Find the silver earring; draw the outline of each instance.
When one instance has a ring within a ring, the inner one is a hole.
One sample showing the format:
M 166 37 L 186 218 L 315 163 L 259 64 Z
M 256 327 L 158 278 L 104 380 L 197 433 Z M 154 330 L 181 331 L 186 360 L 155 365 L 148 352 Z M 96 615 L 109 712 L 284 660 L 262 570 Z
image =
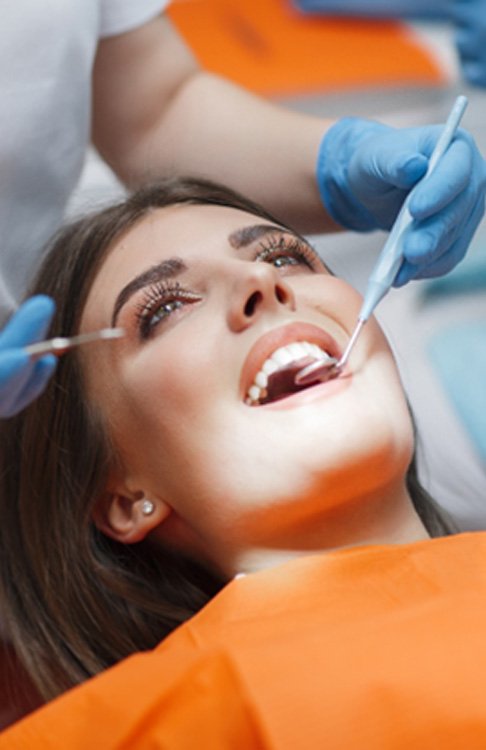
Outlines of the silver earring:
M 155 506 L 153 502 L 147 499 L 145 499 L 142 504 L 142 511 L 143 515 L 147 516 L 152 514 L 155 510 Z

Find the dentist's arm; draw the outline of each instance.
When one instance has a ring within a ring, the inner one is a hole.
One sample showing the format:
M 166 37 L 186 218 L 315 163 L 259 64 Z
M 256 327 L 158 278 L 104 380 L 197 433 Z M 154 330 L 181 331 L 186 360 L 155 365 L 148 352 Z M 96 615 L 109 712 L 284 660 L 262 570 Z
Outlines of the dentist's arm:
M 129 33 L 104 40 L 99 47 L 94 74 L 94 113 L 93 138 L 101 154 L 126 183 L 134 185 L 159 176 L 192 174 L 218 180 L 252 197 L 291 225 L 307 233 L 347 228 L 363 231 L 390 227 L 408 190 L 424 175 L 439 127 L 398 130 L 363 119 L 332 121 L 294 112 L 265 101 L 226 80 L 202 71 L 168 19 L 162 16 Z M 414 275 L 438 274 L 448 270 L 461 258 L 484 210 L 485 167 L 472 138 L 463 130 L 450 149 L 450 158 L 443 159 L 430 190 L 419 192 L 413 205 L 416 224 L 406 255 L 412 264 L 401 282 Z
M 275 105 L 222 78 L 202 70 L 168 18 L 161 16 L 135 30 L 100 42 L 94 73 L 94 107 L 93 138 L 98 150 L 124 182 L 134 186 L 157 176 L 188 175 L 201 176 L 222 182 L 250 196 L 301 229 L 321 231 L 332 229 L 334 225 L 321 203 L 315 177 L 315 161 L 321 137 L 332 121 L 300 114 Z

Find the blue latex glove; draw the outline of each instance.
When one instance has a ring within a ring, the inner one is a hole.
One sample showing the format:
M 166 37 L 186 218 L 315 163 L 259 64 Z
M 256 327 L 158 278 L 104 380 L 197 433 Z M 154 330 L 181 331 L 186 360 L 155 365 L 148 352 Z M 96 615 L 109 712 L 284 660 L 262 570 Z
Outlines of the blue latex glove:
M 449 0 L 428 0 L 425 4 L 424 0 L 292 0 L 297 8 L 305 12 L 326 15 L 389 18 L 403 17 L 422 18 L 442 18 L 446 16 Z
M 455 25 L 455 41 L 460 60 L 462 73 L 465 79 L 472 84 L 481 87 L 486 87 L 486 0 L 452 0 L 451 15 Z
M 372 121 L 346 117 L 332 126 L 321 143 L 317 165 L 317 179 L 322 199 L 331 217 L 345 228 L 356 230 L 390 229 L 408 192 L 425 174 L 429 160 L 443 125 L 397 129 Z M 399 287 L 411 279 L 438 276 L 450 271 L 464 256 L 471 239 L 484 213 L 486 185 L 486 165 L 471 136 L 464 129 L 459 129 L 452 143 L 432 174 L 419 186 L 408 207 L 415 220 L 404 241 L 404 261 L 394 284 Z
M 26 301 L 12 317 L 0 334 L 0 417 L 5 418 L 15 415 L 37 397 L 45 387 L 56 366 L 56 358 L 51 353 L 33 361 L 24 351 L 23 347 L 40 340 L 44 337 L 54 313 L 54 302 L 48 297 L 40 295 Z

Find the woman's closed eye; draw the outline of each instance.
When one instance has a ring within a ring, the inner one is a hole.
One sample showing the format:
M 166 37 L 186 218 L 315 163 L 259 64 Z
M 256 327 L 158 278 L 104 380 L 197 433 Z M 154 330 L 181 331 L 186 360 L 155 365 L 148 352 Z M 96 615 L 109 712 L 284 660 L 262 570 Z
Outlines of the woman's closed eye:
M 136 315 L 139 333 L 141 340 L 148 339 L 156 327 L 167 322 L 181 313 L 186 306 L 202 300 L 200 295 L 182 287 L 179 282 L 171 283 L 160 281 L 145 289 L 143 299 L 139 304 Z
M 266 237 L 258 246 L 254 261 L 270 263 L 280 270 L 285 273 L 302 272 L 302 270 L 309 270 L 316 273 L 323 273 L 327 270 L 316 251 L 307 243 L 299 238 L 291 235 L 281 235 L 275 236 L 271 235 Z

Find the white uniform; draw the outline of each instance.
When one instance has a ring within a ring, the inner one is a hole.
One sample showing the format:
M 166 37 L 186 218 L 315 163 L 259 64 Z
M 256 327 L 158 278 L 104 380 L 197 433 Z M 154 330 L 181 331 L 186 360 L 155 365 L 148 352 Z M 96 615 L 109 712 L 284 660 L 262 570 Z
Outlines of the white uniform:
M 65 205 L 79 177 L 90 136 L 91 108 L 91 76 L 94 57 L 99 39 L 125 32 L 146 22 L 163 10 L 169 0 L 23 0 L 0 0 L 0 323 L 17 303 L 38 262 L 40 250 L 62 221 Z

